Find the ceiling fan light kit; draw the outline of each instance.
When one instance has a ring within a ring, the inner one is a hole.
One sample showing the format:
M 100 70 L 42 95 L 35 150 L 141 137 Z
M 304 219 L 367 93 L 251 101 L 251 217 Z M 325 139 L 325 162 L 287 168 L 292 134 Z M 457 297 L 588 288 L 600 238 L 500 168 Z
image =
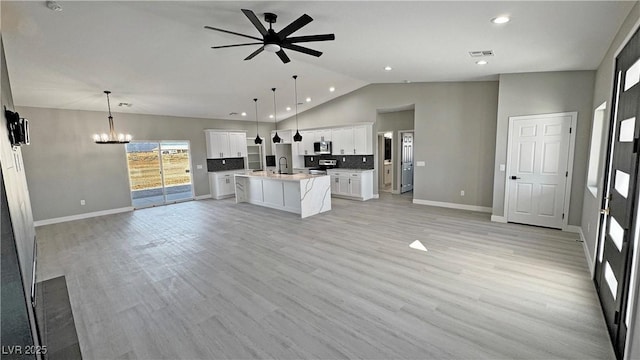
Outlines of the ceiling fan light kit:
M 295 44 L 297 43 L 323 41 L 328 41 L 335 40 L 335 34 L 326 34 L 292 37 L 289 36 L 314 20 L 309 15 L 304 14 L 278 32 L 274 31 L 272 27 L 276 21 L 277 15 L 273 13 L 264 13 L 264 19 L 269 25 L 268 31 L 257 17 L 253 11 L 246 9 L 240 9 L 259 32 L 262 38 L 213 27 L 209 26 L 205 26 L 206 29 L 222 32 L 251 39 L 259 42 L 216 46 L 211 47 L 214 49 L 255 45 L 263 45 L 256 50 L 243 60 L 249 60 L 264 51 L 275 53 L 283 63 L 287 63 L 291 61 L 283 49 L 286 49 L 299 52 L 317 57 L 321 56 L 322 52 Z

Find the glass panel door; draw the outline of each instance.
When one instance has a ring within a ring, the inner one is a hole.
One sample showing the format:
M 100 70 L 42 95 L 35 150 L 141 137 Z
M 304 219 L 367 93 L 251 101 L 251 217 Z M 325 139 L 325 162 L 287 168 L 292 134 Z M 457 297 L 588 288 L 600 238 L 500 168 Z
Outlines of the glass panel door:
M 193 198 L 193 190 L 191 174 L 189 150 L 189 142 L 185 141 L 163 141 L 160 144 L 163 181 L 165 189 L 165 202 L 174 202 Z
M 126 150 L 129 173 L 132 204 L 133 208 L 141 208 L 186 200 L 193 199 L 193 190 L 190 164 L 189 141 L 163 141 L 159 142 L 143 141 L 136 141 L 126 144 Z

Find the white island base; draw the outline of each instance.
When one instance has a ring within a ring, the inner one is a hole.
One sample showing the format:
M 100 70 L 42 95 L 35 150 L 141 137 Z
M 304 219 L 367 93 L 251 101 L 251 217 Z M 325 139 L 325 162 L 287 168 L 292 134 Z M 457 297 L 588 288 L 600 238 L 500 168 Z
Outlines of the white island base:
M 287 175 L 270 174 L 262 171 L 243 174 L 235 174 L 235 183 L 236 203 L 244 202 L 299 214 L 304 218 L 331 210 L 331 190 L 330 177 L 326 175 L 295 174 Z

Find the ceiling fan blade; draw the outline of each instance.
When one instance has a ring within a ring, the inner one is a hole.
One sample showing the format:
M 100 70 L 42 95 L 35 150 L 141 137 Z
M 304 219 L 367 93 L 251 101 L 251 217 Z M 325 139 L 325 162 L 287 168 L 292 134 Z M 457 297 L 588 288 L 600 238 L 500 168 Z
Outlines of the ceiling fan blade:
M 243 60 L 249 60 L 251 59 L 260 53 L 264 50 L 264 46 L 262 46 L 252 53 L 247 57 Z
M 281 50 L 275 53 L 279 56 L 278 57 L 282 60 L 282 62 L 286 64 L 286 63 L 290 62 L 290 60 L 289 58 L 283 50 Z
M 208 29 L 222 32 L 231 34 L 248 38 L 260 41 L 263 41 L 263 39 L 247 35 L 238 33 L 235 32 L 222 29 L 216 28 L 209 26 L 204 26 L 204 28 Z
M 285 48 L 295 51 L 318 57 L 322 55 L 323 53 L 319 51 L 304 47 L 293 44 L 282 44 L 282 47 Z
M 241 10 L 250 21 L 256 28 L 260 33 L 263 37 L 267 34 L 267 30 L 266 29 L 257 17 L 253 11 L 246 9 L 241 9 Z
M 308 14 L 304 14 L 296 20 L 288 25 L 277 33 L 278 37 L 282 40 L 286 38 L 289 35 L 298 30 L 309 23 L 313 20 Z
M 254 43 L 236 44 L 232 45 L 216 46 L 211 47 L 212 49 L 216 49 L 234 47 L 244 46 L 253 45 L 262 45 L 263 43 L 261 42 L 259 43 Z
M 333 34 L 323 34 L 321 35 L 302 36 L 296 37 L 291 37 L 287 38 L 282 42 L 289 43 L 312 42 L 321 41 L 326 41 L 335 40 L 335 35 Z

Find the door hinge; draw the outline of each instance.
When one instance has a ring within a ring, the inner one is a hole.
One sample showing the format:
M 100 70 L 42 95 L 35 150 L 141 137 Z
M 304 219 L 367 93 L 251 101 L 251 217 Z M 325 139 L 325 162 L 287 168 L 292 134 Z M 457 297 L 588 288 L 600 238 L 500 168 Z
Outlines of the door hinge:
M 633 145 L 633 153 L 638 153 L 639 147 L 640 143 L 639 145 L 639 140 L 638 138 L 634 138 Z
M 566 177 L 568 177 L 568 171 L 566 171 L 565 176 Z
M 572 127 L 570 127 L 569 132 L 571 135 L 572 131 Z
M 620 318 L 620 312 L 618 311 L 616 311 L 614 315 L 614 324 L 619 324 Z
M 562 217 L 563 220 L 565 218 L 565 214 L 563 212 Z

